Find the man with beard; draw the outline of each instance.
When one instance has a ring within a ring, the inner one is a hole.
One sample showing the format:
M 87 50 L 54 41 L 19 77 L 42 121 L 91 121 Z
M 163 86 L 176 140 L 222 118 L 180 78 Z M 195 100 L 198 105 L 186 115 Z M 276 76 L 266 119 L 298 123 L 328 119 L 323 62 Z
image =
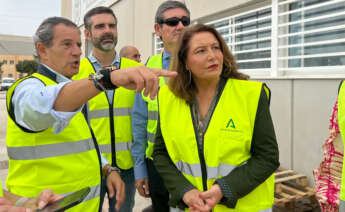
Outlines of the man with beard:
M 131 117 L 132 108 L 134 101 L 135 92 L 124 88 L 120 88 L 115 90 L 106 90 L 88 102 L 88 106 L 84 111 L 90 125 L 93 130 L 102 154 L 109 162 L 109 171 L 115 169 L 120 172 L 121 177 L 126 186 L 126 199 L 119 212 L 129 212 L 133 210 L 135 193 L 133 163 L 130 150 L 132 142 Z M 95 73 L 104 67 L 111 66 L 121 69 L 136 66 L 140 66 L 141 64 L 126 58 L 122 58 L 116 53 L 115 48 L 117 41 L 117 19 L 112 10 L 106 7 L 96 7 L 87 12 L 84 17 L 85 35 L 86 39 L 92 42 L 93 46 L 92 51 L 89 56 L 81 60 L 79 73 L 73 79 L 79 79 L 88 77 L 90 73 Z M 101 199 L 102 204 L 105 194 L 107 191 L 106 182 L 104 178 L 102 182 Z M 109 212 L 115 212 L 114 206 L 116 202 L 115 198 L 109 198 Z
M 136 187 L 141 196 L 147 197 L 151 197 L 153 207 L 153 211 L 157 211 L 162 212 L 169 211 L 169 207 L 168 203 L 169 199 L 169 194 L 164 185 L 162 179 L 154 167 L 151 155 L 153 151 L 154 139 L 157 127 L 158 113 L 158 109 L 157 100 L 151 100 L 140 94 L 137 94 L 135 98 L 135 102 L 133 110 L 133 115 L 132 125 L 134 142 L 131 150 L 133 158 L 135 162 L 134 168 L 135 170 Z M 177 1 L 165 1 L 157 8 L 154 27 L 156 35 L 160 37 L 163 42 L 164 50 L 161 54 L 155 55 L 149 58 L 146 64 L 147 67 L 168 69 L 169 67 L 170 61 L 179 36 L 184 28 L 190 24 L 190 12 L 184 3 Z M 160 80 L 160 85 L 165 84 L 165 79 L 161 77 Z M 149 212 L 149 209 L 144 210 Z

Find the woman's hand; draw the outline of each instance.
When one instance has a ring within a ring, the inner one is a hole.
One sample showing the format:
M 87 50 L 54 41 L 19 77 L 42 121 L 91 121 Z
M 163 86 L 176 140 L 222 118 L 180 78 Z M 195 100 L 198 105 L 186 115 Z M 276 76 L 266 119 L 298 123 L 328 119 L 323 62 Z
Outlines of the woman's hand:
M 202 204 L 195 204 L 191 205 L 189 209 L 190 209 L 191 212 L 210 212 L 220 201 L 223 196 L 223 194 L 219 186 L 220 185 L 215 184 L 208 190 L 204 192 L 201 192 L 197 194 L 199 198 L 198 200 L 198 202 L 200 198 L 202 202 Z M 188 192 L 184 195 L 186 196 L 186 195 Z M 186 204 L 189 206 L 187 203 Z
M 203 200 L 200 197 L 200 196 L 202 192 L 196 189 L 192 189 L 184 194 L 183 199 L 184 203 L 188 206 L 191 212 L 197 212 L 201 211 L 196 208 L 203 208 L 205 204 Z
M 212 209 L 215 205 L 219 203 L 223 196 L 223 194 L 219 185 L 218 184 L 214 184 L 210 189 L 206 191 L 201 193 L 200 196 L 208 207 L 208 208 Z

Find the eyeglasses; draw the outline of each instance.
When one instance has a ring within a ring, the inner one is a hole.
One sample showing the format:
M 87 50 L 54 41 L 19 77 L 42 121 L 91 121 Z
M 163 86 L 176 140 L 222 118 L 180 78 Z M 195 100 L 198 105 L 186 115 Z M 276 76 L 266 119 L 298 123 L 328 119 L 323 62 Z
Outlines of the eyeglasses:
M 174 17 L 166 19 L 161 21 L 160 24 L 167 24 L 169 26 L 174 27 L 172 26 L 177 26 L 179 23 L 180 21 L 184 26 L 188 26 L 190 23 L 190 18 L 185 16 L 184 16 L 181 18 Z

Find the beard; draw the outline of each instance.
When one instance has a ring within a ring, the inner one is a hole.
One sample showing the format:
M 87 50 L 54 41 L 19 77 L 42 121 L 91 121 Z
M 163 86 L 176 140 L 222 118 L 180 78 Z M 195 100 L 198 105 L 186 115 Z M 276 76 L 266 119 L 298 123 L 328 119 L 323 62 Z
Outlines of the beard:
M 117 37 L 110 33 L 108 33 L 103 35 L 99 38 L 95 38 L 95 36 L 92 40 L 93 45 L 97 48 L 103 51 L 109 52 L 107 51 L 113 51 L 117 43 Z M 104 40 L 112 40 L 112 42 L 106 41 Z

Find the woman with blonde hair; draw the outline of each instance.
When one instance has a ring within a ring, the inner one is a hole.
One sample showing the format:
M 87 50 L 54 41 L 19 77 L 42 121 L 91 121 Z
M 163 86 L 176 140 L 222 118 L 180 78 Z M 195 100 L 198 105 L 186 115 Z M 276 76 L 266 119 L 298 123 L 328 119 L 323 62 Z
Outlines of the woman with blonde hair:
M 159 119 L 153 155 L 154 163 L 164 182 L 171 196 L 170 204 L 193 212 L 220 211 L 271 211 L 274 200 L 274 177 L 273 173 L 279 166 L 279 154 L 273 125 L 269 110 L 270 93 L 267 87 L 261 82 L 248 81 L 248 76 L 238 72 L 235 59 L 221 35 L 212 27 L 204 25 L 195 25 L 185 30 L 181 35 L 171 63 L 170 69 L 178 72 L 178 76 L 168 81 L 168 86 L 161 87 L 158 98 L 159 106 Z

